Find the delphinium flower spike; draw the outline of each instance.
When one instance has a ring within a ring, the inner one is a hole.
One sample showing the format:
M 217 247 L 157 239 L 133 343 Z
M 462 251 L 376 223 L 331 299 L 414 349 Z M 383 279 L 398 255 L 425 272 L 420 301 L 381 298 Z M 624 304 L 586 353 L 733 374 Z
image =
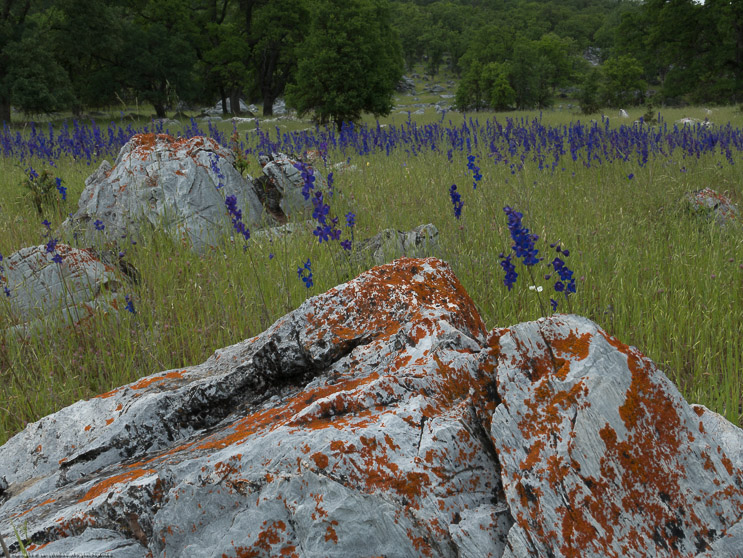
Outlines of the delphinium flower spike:
M 316 177 L 314 175 L 314 170 L 311 166 L 301 162 L 295 162 L 294 167 L 301 172 L 303 183 L 303 187 L 301 192 L 305 200 L 309 200 L 311 195 L 311 191 L 314 190 Z
M 57 252 L 57 248 L 58 240 L 57 238 L 50 238 L 45 247 L 46 253 L 52 254 L 52 260 L 54 263 L 61 264 L 63 260 L 62 256 Z
M 242 211 L 237 206 L 237 199 L 235 195 L 228 195 L 225 200 L 225 204 L 231 217 L 234 229 L 243 236 L 246 242 L 250 237 L 250 233 L 249 229 L 242 220 Z
M 303 281 L 307 290 L 313 286 L 313 276 L 311 268 L 311 262 L 309 257 L 303 267 L 298 267 L 297 270 L 298 278 Z
M 460 220 L 462 210 L 464 203 L 461 199 L 460 195 L 457 191 L 457 187 L 455 183 L 449 188 L 449 193 L 453 207 L 454 211 L 455 218 Z
M 210 164 L 211 169 L 216 176 L 218 180 L 217 189 L 224 187 L 224 183 L 225 177 L 218 163 L 219 161 L 219 157 L 215 152 L 209 156 Z
M 518 276 L 510 257 L 514 256 L 526 266 L 533 283 L 534 279 L 531 267 L 545 259 L 537 257 L 540 251 L 534 246 L 539 236 L 531 233 L 522 223 L 523 214 L 506 205 L 504 211 L 508 218 L 508 227 L 513 243 L 512 247 L 513 252 L 507 256 L 502 253 L 499 256 L 501 260 L 500 264 L 506 274 L 504 284 L 511 290 Z M 569 250 L 562 248 L 558 243 L 554 243 L 549 246 L 557 251 L 558 256 L 546 265 L 552 268 L 552 272 L 544 275 L 544 280 L 550 280 L 555 273 L 558 279 L 552 286 L 557 293 L 563 293 L 566 298 L 571 294 L 576 292 L 575 281 L 573 277 L 573 271 L 568 268 L 561 256 L 567 258 L 570 254 Z M 558 302 L 554 299 L 550 298 L 550 304 L 553 312 L 557 310 Z M 533 289 L 538 293 L 542 290 L 538 285 L 534 284 Z
M 477 184 L 482 178 L 479 166 L 475 165 L 475 161 L 476 157 L 473 155 L 468 155 L 468 161 L 467 166 L 468 170 L 472 171 L 473 175 L 473 189 L 477 189 Z
M 126 295 L 125 298 L 126 303 L 125 310 L 126 310 L 132 314 L 136 314 L 136 311 L 134 307 L 133 299 L 130 295 Z
M 519 274 L 515 271 L 515 267 L 511 261 L 512 254 L 505 256 L 502 252 L 499 256 L 501 259 L 500 265 L 503 269 L 505 273 L 504 283 L 507 288 L 510 291 L 515 283 Z
M 55 177 L 56 187 L 57 190 L 61 196 L 63 202 L 66 201 L 67 192 L 67 188 L 63 186 L 62 185 L 62 179 L 58 177 L 56 179 Z
M 346 213 L 346 226 L 350 229 L 351 233 L 351 238 L 349 241 L 348 239 L 341 242 L 341 246 L 347 251 L 351 251 L 353 243 L 354 237 L 354 231 L 355 221 L 356 215 L 352 212 Z

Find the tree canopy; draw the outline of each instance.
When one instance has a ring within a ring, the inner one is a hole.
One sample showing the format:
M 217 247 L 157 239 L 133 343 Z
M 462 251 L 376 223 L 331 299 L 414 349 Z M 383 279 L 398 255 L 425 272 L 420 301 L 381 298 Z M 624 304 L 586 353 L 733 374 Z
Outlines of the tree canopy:
M 264 115 L 271 114 L 275 100 L 283 96 L 302 113 L 313 113 L 320 122 L 355 120 L 364 112 L 380 115 L 392 110 L 393 90 L 403 70 L 423 72 L 434 78 L 444 70 L 460 80 L 455 102 L 461 110 L 532 108 L 549 106 L 557 97 L 577 98 L 585 110 L 632 104 L 737 103 L 743 96 L 743 2 L 725 0 L 513 0 L 4 0 L 0 16 L 0 119 L 10 121 L 11 105 L 27 113 L 72 110 L 75 114 L 87 109 L 136 102 L 150 104 L 161 118 L 170 109 L 222 100 L 223 113 L 239 111 L 241 97 L 262 105 Z
M 388 4 L 382 0 L 320 0 L 315 3 L 309 32 L 298 55 L 297 79 L 287 87 L 287 102 L 302 114 L 312 111 L 321 123 L 334 122 L 340 127 L 344 121 L 357 121 L 364 110 L 378 116 L 388 114 L 392 110 L 394 89 L 402 74 L 401 54 L 397 38 L 390 25 Z

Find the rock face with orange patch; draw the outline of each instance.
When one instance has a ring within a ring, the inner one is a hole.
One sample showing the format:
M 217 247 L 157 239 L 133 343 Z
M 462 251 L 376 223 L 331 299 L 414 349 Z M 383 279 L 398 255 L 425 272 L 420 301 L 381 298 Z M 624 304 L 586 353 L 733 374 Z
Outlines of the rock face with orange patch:
M 486 558 L 540 556 L 734 556 L 741 545 L 743 433 L 704 407 L 690 407 L 654 364 L 583 318 L 562 315 L 487 333 L 474 305 L 447 265 L 436 259 L 403 259 L 368 271 L 356 279 L 310 299 L 258 336 L 218 351 L 202 365 L 162 372 L 64 409 L 29 426 L 0 448 L 0 517 L 27 524 L 34 552 L 100 553 L 119 558 L 168 557 L 354 557 L 358 556 Z M 12 542 L 10 521 L 1 521 L 0 534 Z
M 43 329 L 46 321 L 61 320 L 71 323 L 77 323 L 100 311 L 115 312 L 125 298 L 117 293 L 127 283 L 121 272 L 99 260 L 92 251 L 76 249 L 64 244 L 56 244 L 56 253 L 63 258 L 59 265 L 52 260 L 54 254 L 46 252 L 46 245 L 23 248 L 10 255 L 4 262 L 5 271 L 3 285 L 11 292 L 8 298 L 10 315 L 14 323 L 11 329 L 21 334 Z
M 694 214 L 699 215 L 713 221 L 721 226 L 740 224 L 740 213 L 738 208 L 732 200 L 726 196 L 717 192 L 709 187 L 703 189 L 687 193 L 686 198 L 686 203 L 690 211 Z
M 497 372 L 498 392 L 503 402 L 493 414 L 491 433 L 496 446 L 511 515 L 516 522 L 508 537 L 507 557 L 548 556 L 696 556 L 735 556 L 743 547 L 740 518 L 743 513 L 743 432 L 709 410 L 692 409 L 662 372 L 635 349 L 614 340 L 587 319 L 562 315 L 493 332 L 491 345 L 500 358 Z
M 0 468 L 9 486 L 0 495 L 0 516 L 27 523 L 32 542 L 70 551 L 102 552 L 113 547 L 112 556 L 311 556 L 322 557 L 377 556 L 499 557 L 512 521 L 504 502 L 496 454 L 489 434 L 490 418 L 496 406 L 494 357 L 485 349 L 486 329 L 472 302 L 447 265 L 437 260 L 404 259 L 375 269 L 308 301 L 260 335 L 219 351 L 202 365 L 157 374 L 90 400 L 80 402 L 32 424 L 0 448 Z M 10 542 L 9 522 L 0 522 L 0 531 Z
M 147 225 L 165 230 L 177 238 L 186 240 L 198 251 L 217 244 L 231 226 L 224 202 L 226 195 L 236 195 L 245 223 L 250 226 L 261 221 L 263 209 L 249 182 L 236 170 L 232 153 L 211 138 L 199 137 L 181 140 L 165 134 L 141 134 L 135 136 L 122 148 L 113 167 L 106 161 L 86 182 L 86 186 L 78 202 L 78 211 L 63 223 L 62 228 L 68 234 L 77 233 L 80 241 L 87 245 L 98 246 L 102 242 L 120 242 L 123 234 L 135 238 L 141 226 Z M 96 230 L 95 223 L 98 219 L 106 227 L 102 230 Z

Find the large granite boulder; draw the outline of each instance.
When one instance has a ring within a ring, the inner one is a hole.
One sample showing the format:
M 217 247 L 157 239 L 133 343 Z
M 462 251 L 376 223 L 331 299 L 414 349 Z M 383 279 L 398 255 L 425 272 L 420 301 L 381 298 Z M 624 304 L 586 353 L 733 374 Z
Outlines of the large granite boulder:
M 503 403 L 496 408 L 491 420 L 491 436 L 495 444 L 510 512 L 516 523 L 508 535 L 507 557 L 556 556 L 693 556 L 706 551 L 712 556 L 733 556 L 722 551 L 731 545 L 723 537 L 740 521 L 743 510 L 743 432 L 703 407 L 691 408 L 664 374 L 636 349 L 614 339 L 589 320 L 573 316 L 559 316 L 491 332 L 489 342 L 498 359 L 497 376 L 498 393 Z M 739 524 L 735 541 L 739 550 L 743 548 Z M 723 427 L 731 434 L 725 441 L 719 432 Z
M 166 230 L 176 238 L 185 241 L 197 251 L 203 251 L 206 247 L 217 245 L 232 225 L 224 204 L 227 195 L 236 195 L 244 220 L 249 226 L 261 222 L 263 209 L 250 184 L 235 168 L 233 154 L 212 139 L 204 137 L 179 139 L 163 134 L 142 134 L 134 136 L 122 149 L 113 167 L 106 161 L 86 181 L 86 186 L 79 200 L 77 212 L 63 223 L 62 230 L 88 247 L 118 242 L 123 238 L 137 237 L 141 226 L 148 225 Z
M 12 543 L 10 520 L 27 525 L 31 553 L 89 552 L 119 557 L 172 556 L 435 557 L 696 555 L 727 556 L 743 542 L 739 518 L 743 512 L 742 431 L 702 407 L 690 407 L 652 363 L 581 317 L 561 315 L 488 333 L 470 298 L 444 262 L 405 258 L 379 267 L 306 302 L 258 336 L 220 350 L 200 366 L 162 372 L 69 407 L 28 426 L 0 448 L 0 518 L 0 533 Z
M 47 250 L 47 245 L 22 248 L 12 254 L 3 262 L 4 272 L 3 290 L 8 288 L 8 296 L 3 295 L 0 304 L 6 304 L 11 320 L 10 329 L 24 335 L 42 329 L 48 324 L 58 321 L 78 323 L 101 311 L 114 312 L 124 304 L 125 289 L 128 279 L 118 266 L 101 260 L 95 250 L 80 250 L 64 244 L 56 244 L 53 251 Z

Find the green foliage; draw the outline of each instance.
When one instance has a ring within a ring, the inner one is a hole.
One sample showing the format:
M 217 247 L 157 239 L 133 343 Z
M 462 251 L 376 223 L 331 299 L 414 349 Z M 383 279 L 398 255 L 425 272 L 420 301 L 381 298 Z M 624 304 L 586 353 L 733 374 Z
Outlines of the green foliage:
M 28 523 L 24 522 L 23 529 L 23 534 L 21 534 L 15 525 L 11 520 L 11 525 L 13 529 L 19 549 L 20 554 L 23 558 L 27 558 L 29 556 L 27 548 L 25 543 L 28 542 L 28 537 L 27 524 Z M 4 547 L 4 541 L 3 544 Z
M 586 73 L 582 82 L 578 98 L 582 114 L 593 114 L 599 111 L 601 106 L 599 97 L 600 93 L 601 73 L 598 68 L 590 68 Z
M 10 1 L 4 3 L 4 8 L 0 13 L 0 121 L 11 122 L 11 103 L 14 86 L 18 87 L 16 80 L 24 80 L 30 76 L 31 72 L 25 72 L 22 64 L 18 64 L 15 57 L 22 49 L 19 45 L 24 39 L 38 45 L 38 36 L 32 28 L 28 28 L 26 22 L 29 11 L 30 2 L 19 3 Z M 21 89 L 26 90 L 25 84 L 21 84 Z M 31 71 L 38 71 L 38 67 Z M 28 32 L 28 37 L 23 36 Z M 15 70 L 15 75 L 10 74 Z M 36 35 L 32 39 L 31 35 Z
M 609 106 L 615 107 L 634 106 L 640 104 L 644 101 L 645 90 L 647 86 L 642 78 L 643 71 L 638 60 L 629 56 L 623 55 L 618 57 L 611 58 L 605 62 L 602 68 L 603 79 L 601 90 L 601 96 L 604 103 Z
M 28 34 L 20 41 L 8 46 L 4 53 L 13 58 L 14 63 L 8 72 L 6 77 L 14 104 L 24 112 L 32 114 L 47 113 L 63 110 L 70 107 L 73 103 L 74 97 L 68 75 L 54 58 L 49 48 L 40 35 L 32 35 Z
M 515 104 L 516 94 L 509 81 L 510 66 L 506 63 L 491 62 L 484 67 L 480 78 L 481 88 L 489 106 L 495 110 L 507 110 Z
M 134 14 L 125 21 L 121 36 L 123 42 L 117 59 L 122 82 L 139 93 L 141 99 L 152 104 L 159 118 L 166 117 L 166 107 L 179 95 L 188 94 L 195 83 L 194 67 L 197 59 L 192 39 L 197 30 L 190 16 L 189 0 L 129 0 Z
M 652 102 L 648 102 L 646 106 L 646 111 L 642 117 L 643 122 L 647 124 L 652 125 L 657 123 L 656 114 L 654 106 Z
M 207 42 L 201 56 L 208 82 L 215 85 L 217 89 L 229 91 L 234 88 L 241 88 L 248 80 L 250 73 L 248 61 L 250 57 L 250 44 L 245 40 L 244 29 L 235 21 L 231 21 L 219 23 L 212 21 L 206 24 L 206 33 Z
M 540 54 L 535 43 L 520 37 L 513 46 L 511 83 L 516 95 L 516 106 L 520 109 L 526 109 L 545 106 L 549 98 L 548 79 L 552 69 L 546 56 Z
M 407 69 L 411 70 L 418 61 L 422 60 L 427 46 L 422 37 L 421 30 L 429 30 L 433 25 L 430 13 L 423 10 L 414 3 L 394 3 L 392 7 L 393 19 L 393 26 L 399 37 L 403 56 Z
M 495 110 L 507 110 L 513 106 L 516 98 L 516 94 L 509 81 L 510 67 L 508 63 L 491 62 L 483 66 L 479 61 L 475 61 L 470 64 L 463 75 L 456 92 L 456 106 L 461 110 L 478 110 L 489 107 Z
M 473 110 L 478 110 L 484 107 L 484 92 L 481 90 L 483 67 L 479 61 L 475 60 L 470 63 L 464 72 L 456 90 L 455 103 L 457 108 L 462 111 Z
M 43 215 L 45 207 L 57 208 L 61 202 L 57 190 L 57 184 L 55 179 L 47 170 L 43 170 L 40 175 L 35 173 L 28 175 L 21 181 L 21 185 L 28 190 L 28 195 L 39 216 Z
M 550 32 L 534 40 L 521 33 L 514 34 L 512 30 L 498 25 L 488 25 L 474 35 L 467 51 L 460 60 L 459 64 L 462 69 L 462 79 L 459 85 L 456 105 L 463 108 L 482 108 L 487 106 L 501 111 L 515 105 L 519 109 L 542 108 L 550 105 L 556 87 L 568 84 L 575 74 L 578 63 L 574 42 Z
M 743 66 L 740 62 L 743 57 L 743 3 L 726 0 L 708 0 L 702 3 L 691 0 L 648 0 L 640 4 L 633 4 L 625 10 L 616 31 L 616 54 L 635 57 L 643 69 L 645 79 L 660 90 L 660 99 L 673 103 L 685 101 L 728 103 L 739 99 L 743 88 Z
M 296 80 L 286 88 L 286 102 L 301 114 L 312 112 L 320 123 L 335 122 L 339 129 L 344 121 L 358 121 L 363 111 L 377 115 L 389 114 L 393 106 L 392 99 L 395 88 L 402 74 L 402 61 L 399 44 L 389 22 L 389 10 L 385 0 L 320 0 L 314 6 L 308 37 L 300 48 Z
M 59 3 L 49 14 L 50 21 L 48 39 L 53 46 L 54 57 L 67 74 L 74 98 L 73 109 L 76 113 L 80 113 L 84 107 L 101 107 L 115 103 L 117 93 L 121 93 L 121 83 L 114 62 L 117 58 L 117 52 L 122 43 L 120 39 L 122 32 L 122 10 L 109 1 L 93 0 L 69 0 Z
M 304 0 L 272 0 L 257 10 L 253 16 L 250 34 L 253 44 L 251 58 L 254 81 L 258 86 L 264 104 L 263 111 L 264 116 L 272 114 L 273 102 L 284 90 L 286 86 L 294 77 L 297 67 L 298 50 L 308 30 L 310 17 L 308 6 Z

